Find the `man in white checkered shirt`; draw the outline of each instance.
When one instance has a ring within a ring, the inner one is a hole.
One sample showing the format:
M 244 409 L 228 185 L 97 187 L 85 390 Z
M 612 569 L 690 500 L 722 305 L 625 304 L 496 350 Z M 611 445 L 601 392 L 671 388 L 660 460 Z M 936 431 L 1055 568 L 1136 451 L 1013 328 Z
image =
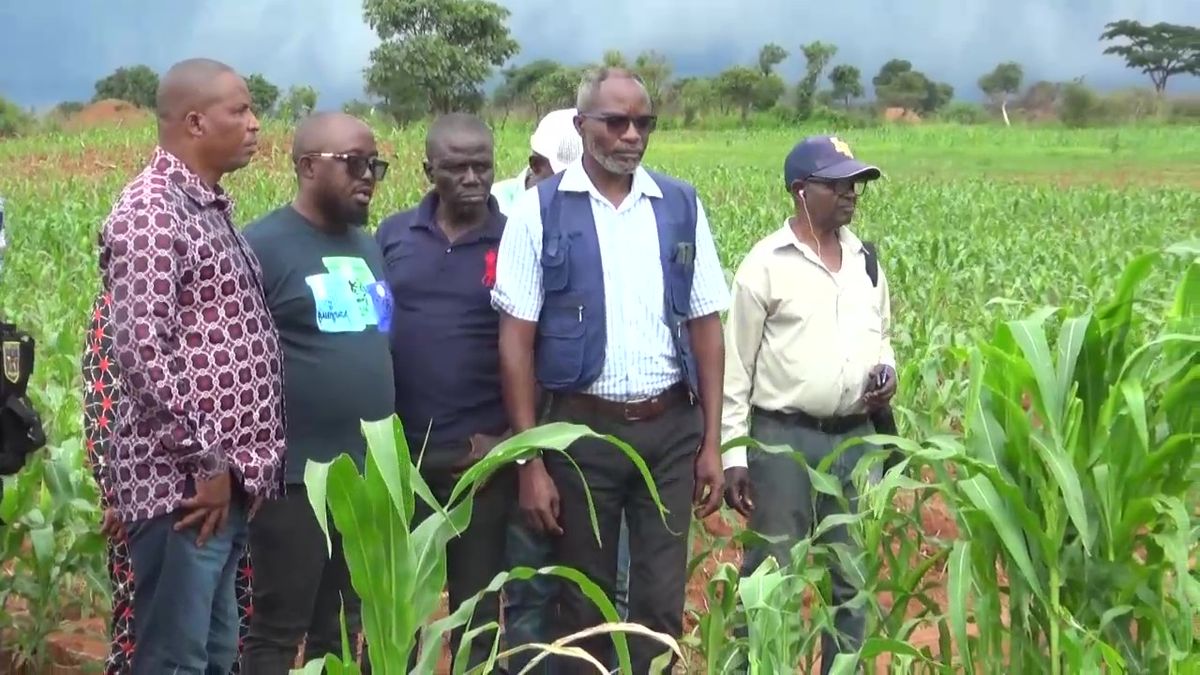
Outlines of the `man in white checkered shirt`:
M 521 466 L 520 507 L 530 527 L 553 536 L 557 562 L 583 571 L 612 597 L 622 509 L 628 521 L 630 559 L 629 620 L 676 637 L 681 636 L 690 505 L 701 519 L 717 510 L 724 490 L 719 447 L 724 355 L 719 314 L 728 306 L 729 294 L 702 204 L 687 184 L 640 167 L 655 121 L 647 91 L 639 79 L 622 69 L 602 69 L 586 76 L 578 93 L 576 125 L 584 140 L 584 158 L 521 196 L 510 213 L 499 251 L 493 304 L 501 313 L 500 352 L 505 401 L 514 433 L 551 420 L 585 424 L 600 433 L 616 436 L 637 449 L 648 466 L 667 511 L 666 526 L 634 464 L 608 442 L 592 438 L 573 444 L 566 453 L 577 463 L 594 501 L 601 545 L 592 532 L 584 489 L 573 463 L 554 451 Z M 603 622 L 600 614 L 576 586 L 564 585 L 559 626 L 562 636 Z M 664 647 L 644 637 L 629 636 L 634 672 L 645 672 Z M 611 637 L 602 636 L 577 643 L 604 663 L 611 663 Z M 550 394 L 544 417 L 538 420 L 538 388 Z M 572 661 L 563 668 L 584 667 L 584 661 Z

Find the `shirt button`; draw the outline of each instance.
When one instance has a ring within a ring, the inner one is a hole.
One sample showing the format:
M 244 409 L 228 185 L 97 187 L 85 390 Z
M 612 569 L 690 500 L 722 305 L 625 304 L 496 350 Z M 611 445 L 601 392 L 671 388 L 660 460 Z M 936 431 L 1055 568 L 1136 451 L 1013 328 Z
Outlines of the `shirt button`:
M 447 254 L 451 253 L 452 249 L 453 248 L 447 248 L 446 251 Z

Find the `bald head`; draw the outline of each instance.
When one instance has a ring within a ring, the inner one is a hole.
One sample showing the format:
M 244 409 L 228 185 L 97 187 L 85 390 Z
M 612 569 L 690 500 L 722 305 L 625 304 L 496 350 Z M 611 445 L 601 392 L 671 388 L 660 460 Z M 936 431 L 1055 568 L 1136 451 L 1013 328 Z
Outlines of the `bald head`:
M 475 115 L 464 113 L 450 113 L 438 117 L 431 126 L 426 136 L 426 149 L 427 159 L 432 160 L 449 145 L 479 141 L 486 141 L 489 146 L 493 141 L 493 135 L 489 127 Z
M 292 153 L 293 162 L 298 164 L 301 157 L 310 153 L 329 152 L 339 153 L 346 152 L 360 139 L 373 137 L 370 127 L 361 120 L 351 115 L 341 112 L 330 111 L 315 113 L 302 121 L 295 132 L 293 140 Z
M 221 62 L 205 58 L 196 58 L 182 61 L 171 67 L 160 80 L 156 95 L 156 111 L 160 124 L 181 121 L 190 112 L 202 109 L 210 105 L 219 95 L 221 80 L 237 77 L 237 73 L 229 66 Z
M 256 151 L 259 124 L 252 109 L 252 103 L 246 83 L 229 65 L 211 59 L 197 58 L 178 62 L 161 77 L 156 96 L 159 144 L 180 158 L 213 185 L 223 175 L 246 166 Z

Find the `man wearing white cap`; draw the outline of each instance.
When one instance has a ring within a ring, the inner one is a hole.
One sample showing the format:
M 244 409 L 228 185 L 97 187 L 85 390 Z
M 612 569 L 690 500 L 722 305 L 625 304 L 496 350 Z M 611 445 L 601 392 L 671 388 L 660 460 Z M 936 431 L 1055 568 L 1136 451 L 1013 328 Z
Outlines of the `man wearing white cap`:
M 582 140 L 574 126 L 575 108 L 552 111 L 542 118 L 530 140 L 531 152 L 527 166 L 514 178 L 499 182 L 493 186 L 492 193 L 499 203 L 501 211 L 507 215 L 516 198 L 540 181 L 562 171 L 569 164 L 579 159 L 583 151 Z

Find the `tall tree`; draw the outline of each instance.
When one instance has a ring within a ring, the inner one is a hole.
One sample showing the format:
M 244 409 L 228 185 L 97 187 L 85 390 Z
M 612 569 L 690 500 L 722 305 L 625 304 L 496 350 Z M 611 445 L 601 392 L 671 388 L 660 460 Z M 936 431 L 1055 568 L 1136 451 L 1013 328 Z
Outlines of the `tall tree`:
M 313 113 L 315 109 L 318 96 L 317 90 L 311 86 L 306 85 L 302 86 L 291 86 L 279 105 L 279 116 L 290 121 L 297 121 Z
M 155 102 L 159 80 L 158 74 L 146 65 L 137 65 L 130 67 L 122 67 L 95 83 L 95 94 L 92 102 L 108 99 L 119 99 L 139 107 L 151 109 L 155 107 Z
M 551 110 L 575 106 L 575 100 L 582 75 L 581 69 L 561 66 L 554 71 L 542 77 L 531 87 L 529 95 L 535 107 L 535 116 L 539 118 Z
M 789 56 L 789 52 L 781 46 L 775 43 L 768 43 L 760 48 L 758 59 L 758 63 L 761 73 L 765 76 L 772 74 L 776 66 L 784 61 Z
M 1127 44 L 1111 45 L 1104 50 L 1104 54 L 1115 54 L 1125 59 L 1127 67 L 1138 70 L 1150 76 L 1156 92 L 1161 95 L 1165 92 L 1168 80 L 1172 75 L 1185 74 L 1200 75 L 1200 28 L 1161 22 L 1151 25 L 1144 25 L 1134 20 L 1121 20 L 1106 24 L 1106 29 L 1100 36 L 1101 41 L 1112 41 L 1120 37 L 1129 40 Z
M 851 99 L 862 97 L 865 92 L 861 80 L 861 71 L 856 67 L 845 63 L 834 67 L 830 72 L 829 76 L 832 86 L 831 96 L 835 99 L 844 101 L 847 108 L 849 108 Z
M 1007 110 L 1008 98 L 1020 91 L 1023 78 L 1023 70 L 1021 65 L 1015 62 L 1006 62 L 997 65 L 995 69 L 979 79 L 978 86 L 988 97 L 999 103 L 1003 118 L 1006 126 L 1010 126 L 1010 121 Z
M 728 106 L 740 110 L 741 119 L 743 124 L 747 122 L 758 84 L 762 77 L 760 72 L 756 69 L 744 66 L 733 66 L 720 73 L 715 79 L 714 84 L 717 96 Z
M 494 94 L 495 103 L 506 108 L 520 101 L 529 101 L 531 92 L 541 79 L 560 70 L 562 66 L 558 63 L 549 59 L 539 59 L 523 65 L 510 67 L 502 71 L 504 80 L 497 88 Z
M 953 99 L 954 90 L 951 85 L 933 81 L 923 73 L 912 68 L 911 62 L 901 59 L 894 59 L 885 63 L 872 81 L 878 101 L 886 106 L 924 113 L 934 112 L 942 108 Z
M 518 43 L 511 38 L 506 22 L 510 14 L 506 8 L 488 0 L 364 0 L 364 18 L 382 42 L 372 50 L 366 74 L 367 91 L 389 102 L 400 96 L 409 97 L 414 90 L 425 97 L 431 112 L 443 113 L 461 109 L 476 109 L 482 102 L 481 86 L 494 69 L 504 64 L 518 49 Z
M 718 95 L 712 79 L 699 77 L 693 77 L 680 80 L 676 84 L 676 98 L 680 103 L 683 109 L 685 126 L 690 126 L 701 112 L 713 105 Z
M 892 83 L 895 78 L 903 73 L 908 72 L 913 70 L 911 62 L 904 59 L 892 59 L 882 65 L 878 74 L 872 79 L 872 83 L 875 88 L 885 87 Z
M 806 60 L 806 72 L 797 89 L 797 109 L 803 119 L 810 116 L 813 109 L 820 79 L 832 58 L 836 55 L 838 49 L 835 45 L 818 41 L 802 45 L 802 52 Z
M 672 66 L 665 55 L 654 50 L 641 52 L 636 58 L 632 69 L 642 80 L 648 92 L 655 107 L 661 107 L 667 103 L 666 99 L 669 92 L 669 83 L 673 70 Z
M 246 78 L 246 84 L 251 96 L 253 109 L 258 116 L 268 116 L 272 113 L 281 93 L 278 87 L 270 82 L 262 75 L 258 73 L 253 73 Z

